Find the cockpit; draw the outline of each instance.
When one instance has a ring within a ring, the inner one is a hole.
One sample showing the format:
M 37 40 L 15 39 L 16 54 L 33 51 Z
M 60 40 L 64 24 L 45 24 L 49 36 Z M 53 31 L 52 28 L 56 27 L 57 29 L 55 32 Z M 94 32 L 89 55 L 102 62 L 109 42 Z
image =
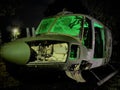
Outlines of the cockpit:
M 63 16 L 58 16 L 50 18 L 43 19 L 37 29 L 36 32 L 37 35 L 45 33 L 53 33 L 60 34 L 64 34 L 72 36 L 79 36 L 79 35 L 81 32 L 83 20 L 83 16 L 79 16 L 75 15 L 77 16 L 73 15 L 75 16 L 71 15 L 69 16 L 67 15 Z

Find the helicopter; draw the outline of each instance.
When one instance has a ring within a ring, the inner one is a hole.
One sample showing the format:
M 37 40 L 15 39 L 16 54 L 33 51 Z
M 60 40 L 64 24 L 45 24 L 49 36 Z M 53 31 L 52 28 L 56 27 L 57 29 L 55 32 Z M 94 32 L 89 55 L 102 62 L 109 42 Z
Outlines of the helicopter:
M 67 11 L 63 11 L 55 15 L 43 18 L 37 28 L 35 32 L 35 36 L 33 37 L 29 37 L 17 39 L 13 41 L 6 43 L 1 46 L 0 53 L 1 57 L 6 61 L 16 65 L 31 67 L 45 68 L 49 69 L 48 68 L 52 70 L 53 68 L 56 69 L 64 71 L 68 77 L 78 82 L 86 82 L 86 81 L 82 74 L 82 71 L 92 70 L 92 69 L 100 67 L 108 64 L 109 63 L 112 52 L 112 37 L 111 30 L 106 26 L 99 21 L 92 17 L 88 15 L 82 14 L 78 14 Z M 96 77 L 95 73 L 93 73 L 95 77 Z

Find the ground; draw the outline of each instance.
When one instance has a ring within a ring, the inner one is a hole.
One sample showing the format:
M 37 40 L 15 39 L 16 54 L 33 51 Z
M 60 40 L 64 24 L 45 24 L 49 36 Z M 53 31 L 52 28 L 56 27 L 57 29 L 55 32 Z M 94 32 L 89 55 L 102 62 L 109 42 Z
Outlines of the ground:
M 36 89 L 42 90 L 46 90 L 50 89 L 55 90 L 62 90 L 60 89 L 69 90 L 91 90 L 89 89 L 93 90 L 93 87 L 96 90 L 119 90 L 120 88 L 120 73 L 119 73 L 113 77 L 105 83 L 103 84 L 99 87 L 94 87 L 88 84 L 84 83 L 77 83 L 74 81 L 70 79 L 65 76 L 64 78 L 58 76 L 53 79 L 47 79 L 45 76 L 41 78 L 40 76 L 40 72 L 34 72 L 30 73 L 29 71 L 29 74 L 24 74 L 28 76 L 23 77 L 21 80 L 17 78 L 17 79 L 12 76 L 6 71 L 6 67 L 5 63 L 1 60 L 0 61 L 0 88 L 4 89 L 8 88 L 6 89 L 15 89 L 19 90 L 23 89 L 38 90 Z M 92 83 L 92 80 L 91 81 Z

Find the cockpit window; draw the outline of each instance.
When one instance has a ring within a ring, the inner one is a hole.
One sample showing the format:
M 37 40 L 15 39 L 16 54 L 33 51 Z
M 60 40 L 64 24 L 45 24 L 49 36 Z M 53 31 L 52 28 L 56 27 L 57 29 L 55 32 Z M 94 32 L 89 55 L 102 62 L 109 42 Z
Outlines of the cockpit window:
M 95 36 L 95 43 L 94 54 L 94 58 L 102 58 L 104 55 L 104 51 L 105 41 L 104 38 L 105 40 L 105 35 L 104 31 L 105 31 L 103 26 L 100 24 L 96 22 L 94 22 Z
M 49 29 L 53 22 L 54 22 L 55 18 L 50 18 L 42 20 L 40 24 L 37 29 L 36 34 L 38 34 L 47 33 Z
M 84 27 L 83 31 L 84 29 L 83 33 L 82 44 L 86 46 L 88 48 L 92 48 L 92 31 L 91 20 L 87 18 L 86 17 L 84 23 Z
M 81 56 L 79 56 L 80 54 L 80 49 L 78 45 L 73 45 L 75 44 L 71 45 L 70 56 L 69 60 L 70 59 L 71 60 L 75 60 Z
M 77 16 L 73 15 L 75 16 L 63 16 L 51 18 L 43 19 L 38 27 L 36 31 L 36 34 L 48 33 L 52 33 L 65 34 L 73 36 L 79 36 L 82 26 L 83 16 Z

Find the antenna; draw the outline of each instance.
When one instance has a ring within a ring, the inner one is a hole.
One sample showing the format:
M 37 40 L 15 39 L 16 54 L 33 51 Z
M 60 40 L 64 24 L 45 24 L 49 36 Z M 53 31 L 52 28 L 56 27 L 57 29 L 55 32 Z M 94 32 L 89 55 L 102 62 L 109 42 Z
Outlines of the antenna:
M 67 14 L 71 14 L 74 13 L 66 10 L 68 9 L 64 8 L 63 7 L 63 11 L 58 13 L 57 15 L 63 15 Z

